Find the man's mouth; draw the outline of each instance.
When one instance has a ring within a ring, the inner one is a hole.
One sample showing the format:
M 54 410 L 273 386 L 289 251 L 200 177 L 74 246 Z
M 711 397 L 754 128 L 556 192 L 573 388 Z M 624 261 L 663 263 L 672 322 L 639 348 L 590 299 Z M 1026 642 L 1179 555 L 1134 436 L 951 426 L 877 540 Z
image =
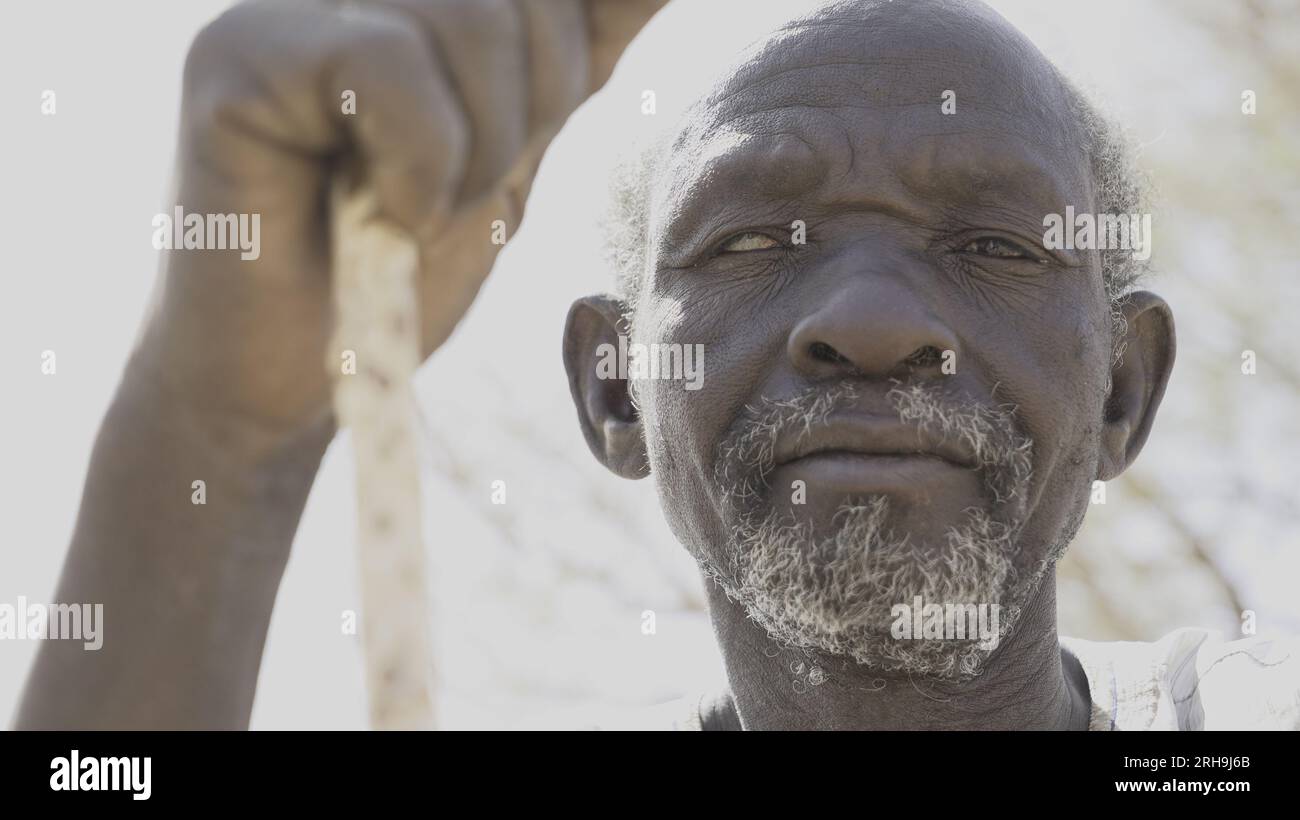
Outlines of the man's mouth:
M 979 465 L 976 455 L 959 441 L 940 437 L 920 427 L 903 425 L 897 419 L 880 416 L 840 415 L 777 440 L 773 455 L 774 467 L 785 474 L 782 478 L 803 478 L 811 482 L 859 492 L 884 492 L 904 486 L 922 483 L 959 471 L 974 471 Z
M 842 415 L 833 417 L 778 440 L 774 450 L 774 464 L 778 466 L 812 458 L 859 458 L 865 461 L 916 458 L 938 459 L 959 468 L 974 469 L 978 466 L 977 455 L 958 440 L 938 436 L 923 428 L 901 424 L 897 419 L 879 416 L 855 416 Z

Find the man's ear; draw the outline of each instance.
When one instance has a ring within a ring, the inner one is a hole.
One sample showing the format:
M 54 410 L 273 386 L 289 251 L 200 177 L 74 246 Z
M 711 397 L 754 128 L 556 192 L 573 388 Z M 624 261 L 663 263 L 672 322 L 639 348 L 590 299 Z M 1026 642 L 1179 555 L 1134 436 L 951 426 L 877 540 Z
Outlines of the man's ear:
M 1120 475 L 1136 458 L 1147 438 L 1174 364 L 1176 348 L 1174 322 L 1169 306 L 1158 296 L 1145 290 L 1127 295 L 1122 308 L 1127 328 L 1120 359 L 1112 364 L 1112 386 L 1105 406 L 1101 442 L 1098 478 L 1106 482 Z
M 624 303 L 614 297 L 598 295 L 581 298 L 570 307 L 564 334 L 563 355 L 572 397 L 576 406 L 584 435 L 592 452 L 604 466 L 619 476 L 632 479 L 644 477 L 650 473 L 641 420 L 633 402 L 620 349 L 619 336 L 624 327 L 623 319 Z

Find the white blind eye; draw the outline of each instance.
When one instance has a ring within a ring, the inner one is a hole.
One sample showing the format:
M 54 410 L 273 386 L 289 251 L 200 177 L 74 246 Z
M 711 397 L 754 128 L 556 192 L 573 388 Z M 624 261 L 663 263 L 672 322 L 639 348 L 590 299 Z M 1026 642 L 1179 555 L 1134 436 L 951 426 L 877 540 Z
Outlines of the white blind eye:
M 754 232 L 745 232 L 734 236 L 724 242 L 721 249 L 724 252 L 740 252 L 769 249 L 780 246 L 778 242 L 763 234 Z

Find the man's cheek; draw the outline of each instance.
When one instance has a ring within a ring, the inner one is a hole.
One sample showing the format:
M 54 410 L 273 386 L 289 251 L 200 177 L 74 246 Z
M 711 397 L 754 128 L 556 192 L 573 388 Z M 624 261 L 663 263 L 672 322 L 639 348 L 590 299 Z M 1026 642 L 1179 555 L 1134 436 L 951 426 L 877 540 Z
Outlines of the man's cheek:
M 1082 399 L 1097 407 L 1104 403 L 1114 356 L 1114 334 L 1113 321 L 1107 300 L 1106 306 L 1079 318 L 1075 327 L 1072 364 L 1076 379 L 1074 383 Z
M 1076 318 L 1071 337 L 1063 340 L 1066 344 L 1046 346 L 1046 350 L 1054 354 L 1045 362 L 1046 376 L 1055 388 L 1046 392 L 1047 409 L 1045 417 L 1058 419 L 1055 432 L 1068 465 L 1078 468 L 1086 457 L 1086 450 L 1096 443 L 1104 417 L 1113 349 L 1109 314 L 1099 312 Z M 1062 322 L 1062 327 L 1070 327 L 1072 323 Z
M 1042 329 L 1053 336 L 1021 353 L 1022 370 L 1008 381 L 1006 394 L 999 390 L 999 403 L 1014 395 L 1019 424 L 1034 443 L 1033 475 L 1027 512 L 1038 526 L 1054 532 L 1077 507 L 1077 498 L 1086 497 L 1095 471 L 1096 447 L 1104 408 L 1106 363 L 1109 352 L 1109 333 L 1097 334 L 1093 321 L 1058 315 L 1057 321 Z
M 655 399 L 649 402 L 662 416 L 646 427 L 651 466 L 651 476 L 655 484 L 662 510 L 674 536 L 698 560 L 716 561 L 720 556 L 716 553 L 727 541 L 727 529 L 719 514 L 718 491 L 712 477 L 711 448 L 691 422 L 691 401 L 682 397 L 678 392 L 661 385 Z M 703 391 L 692 391 L 692 397 Z
M 697 493 L 699 468 L 705 454 L 705 444 L 701 439 L 696 416 L 698 398 L 704 391 L 686 390 L 683 382 L 666 380 L 648 380 L 641 383 L 643 392 L 646 397 L 643 408 L 643 424 L 651 460 L 651 468 L 675 495 L 675 500 L 685 502 L 689 500 L 687 493 Z
M 743 393 L 735 383 L 737 374 L 745 372 L 746 366 L 738 360 L 736 348 L 719 322 L 688 321 L 685 313 L 661 308 L 657 313 L 655 340 L 648 343 L 651 361 L 658 361 L 659 367 L 651 376 L 647 390 L 654 395 L 664 451 L 683 471 L 694 462 L 697 473 L 711 472 L 713 450 L 744 401 Z

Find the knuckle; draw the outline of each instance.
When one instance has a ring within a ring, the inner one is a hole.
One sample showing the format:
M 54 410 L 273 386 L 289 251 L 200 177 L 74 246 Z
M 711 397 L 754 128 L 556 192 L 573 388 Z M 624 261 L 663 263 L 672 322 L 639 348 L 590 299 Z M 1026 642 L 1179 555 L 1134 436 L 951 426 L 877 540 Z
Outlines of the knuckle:
M 194 82 L 207 80 L 231 65 L 238 59 L 241 30 L 245 29 L 244 20 L 256 7 L 240 4 L 229 9 L 201 28 L 189 45 L 183 72 L 187 89 Z
M 245 4 L 233 7 L 222 14 L 199 31 L 189 46 L 185 61 L 182 85 L 184 101 L 184 117 L 190 124 L 204 128 L 235 115 L 244 107 L 250 84 L 241 80 L 249 70 L 246 58 L 249 33 L 259 31 L 257 21 L 248 19 L 258 13 L 258 6 Z
M 392 59 L 407 60 L 414 58 L 426 58 L 426 44 L 421 34 L 401 16 L 393 13 L 385 13 L 376 7 L 363 15 L 356 14 L 349 20 L 352 24 L 347 41 L 347 48 L 355 57 L 388 61 Z

